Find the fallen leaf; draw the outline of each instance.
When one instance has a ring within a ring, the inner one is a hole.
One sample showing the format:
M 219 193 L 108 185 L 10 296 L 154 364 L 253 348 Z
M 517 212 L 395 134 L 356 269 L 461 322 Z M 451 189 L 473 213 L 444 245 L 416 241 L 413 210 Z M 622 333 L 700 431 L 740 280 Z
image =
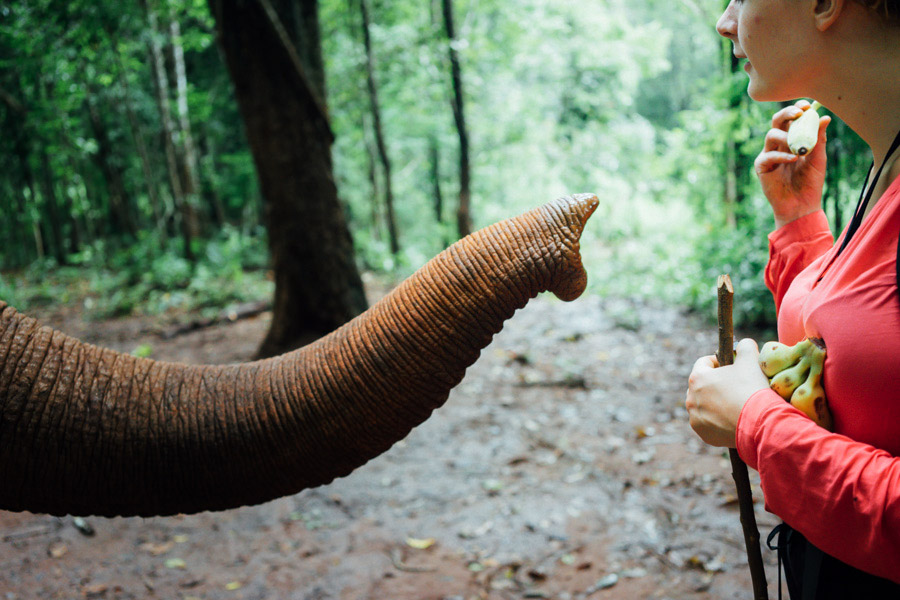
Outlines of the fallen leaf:
M 495 479 L 489 479 L 482 482 L 482 488 L 491 495 L 499 493 L 503 489 L 504 485 L 502 481 Z
M 406 543 L 409 546 L 416 549 L 425 549 L 429 548 L 435 544 L 436 540 L 433 538 L 407 538 Z
M 66 554 L 67 554 L 68 550 L 67 546 L 61 542 L 57 542 L 50 545 L 48 549 L 48 553 L 50 557 L 56 558 L 60 558 Z
M 195 587 L 205 582 L 205 578 L 201 577 L 197 578 L 189 578 L 180 582 L 179 587 L 187 589 Z
M 141 545 L 141 548 L 149 553 L 154 556 L 158 556 L 166 553 L 174 547 L 174 541 L 167 542 L 158 544 L 149 542 Z
M 616 585 L 619 579 L 617 573 L 612 573 L 600 579 L 592 586 L 585 591 L 585 595 L 590 595 L 597 591 L 610 588 Z
M 189 538 L 187 535 L 177 535 L 173 536 L 173 541 L 177 543 L 184 543 L 188 542 Z
M 176 569 L 186 569 L 186 563 L 183 559 L 179 558 L 169 558 L 164 563 L 167 568 Z
M 230 582 L 225 585 L 225 589 L 229 591 L 233 591 L 241 588 L 242 587 L 242 583 L 238 581 L 234 581 Z
M 108 590 L 108 586 L 105 584 L 94 584 L 90 585 L 82 586 L 82 595 L 88 598 L 92 598 L 99 597 L 105 595 L 106 591 Z

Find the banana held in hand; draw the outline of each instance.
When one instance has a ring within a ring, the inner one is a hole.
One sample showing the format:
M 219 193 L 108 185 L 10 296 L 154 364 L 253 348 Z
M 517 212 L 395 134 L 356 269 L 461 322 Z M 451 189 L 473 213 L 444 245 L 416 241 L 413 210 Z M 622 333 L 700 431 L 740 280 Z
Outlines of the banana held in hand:
M 806 339 L 793 346 L 789 346 L 776 342 L 767 342 L 761 350 L 759 358 L 760 367 L 769 379 L 771 388 L 823 428 L 831 430 L 833 426 L 833 421 L 828 407 L 822 382 L 822 374 L 826 351 L 817 341 Z
M 819 117 L 817 110 L 822 107 L 819 102 L 813 101 L 812 105 L 790 124 L 787 135 L 787 141 L 790 151 L 794 154 L 802 156 L 812 151 L 818 141 Z

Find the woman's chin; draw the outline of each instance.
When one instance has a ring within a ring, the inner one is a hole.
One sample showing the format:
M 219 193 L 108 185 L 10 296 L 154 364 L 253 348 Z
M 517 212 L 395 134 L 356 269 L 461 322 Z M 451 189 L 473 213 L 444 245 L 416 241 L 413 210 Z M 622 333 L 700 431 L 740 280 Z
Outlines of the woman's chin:
M 760 102 L 772 102 L 785 100 L 777 94 L 772 92 L 774 91 L 761 84 L 761 83 L 758 79 L 751 75 L 747 90 L 749 97 L 755 101 Z

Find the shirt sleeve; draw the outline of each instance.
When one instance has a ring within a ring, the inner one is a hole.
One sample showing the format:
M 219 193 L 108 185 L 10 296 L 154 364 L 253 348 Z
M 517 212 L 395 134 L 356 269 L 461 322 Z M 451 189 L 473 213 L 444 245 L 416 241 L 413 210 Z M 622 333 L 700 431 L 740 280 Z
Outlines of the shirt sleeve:
M 767 389 L 754 393 L 742 409 L 737 428 L 737 448 L 742 460 L 759 472 L 767 510 L 777 515 L 823 551 L 859 569 L 900 584 L 900 459 L 873 447 L 827 431 L 817 425 L 771 390 Z
M 824 210 L 819 210 L 788 223 L 769 234 L 769 260 L 765 270 L 765 284 L 773 294 L 776 305 L 776 310 L 780 310 L 782 300 L 794 278 L 807 266 L 830 249 L 833 245 L 833 238 Z

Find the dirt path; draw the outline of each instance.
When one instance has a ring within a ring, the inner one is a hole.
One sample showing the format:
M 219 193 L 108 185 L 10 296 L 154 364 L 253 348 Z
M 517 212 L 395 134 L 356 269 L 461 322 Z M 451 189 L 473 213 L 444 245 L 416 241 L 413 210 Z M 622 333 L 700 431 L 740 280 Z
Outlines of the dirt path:
M 727 455 L 702 445 L 689 430 L 682 405 L 687 373 L 696 357 L 715 349 L 715 330 L 676 311 L 588 297 L 567 305 L 542 296 L 516 315 L 485 351 L 443 408 L 387 453 L 333 484 L 258 506 L 223 512 L 170 518 L 86 519 L 94 535 L 81 533 L 74 519 L 0 512 L 0 600 L 40 598 L 291 599 L 517 599 L 752 598 Z M 49 316 L 48 322 L 92 342 L 130 352 L 143 343 L 151 345 L 154 357 L 192 362 L 230 362 L 247 359 L 264 333 L 266 315 L 165 340 L 141 332 L 147 322 L 135 319 L 99 324 L 82 322 L 66 311 Z M 757 503 L 757 517 L 763 537 L 777 521 Z M 763 551 L 769 567 L 770 595 L 775 598 L 774 553 Z

